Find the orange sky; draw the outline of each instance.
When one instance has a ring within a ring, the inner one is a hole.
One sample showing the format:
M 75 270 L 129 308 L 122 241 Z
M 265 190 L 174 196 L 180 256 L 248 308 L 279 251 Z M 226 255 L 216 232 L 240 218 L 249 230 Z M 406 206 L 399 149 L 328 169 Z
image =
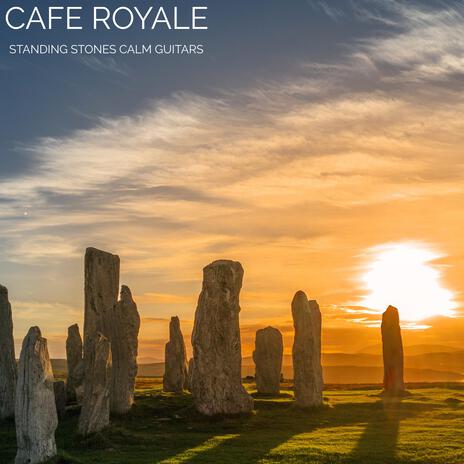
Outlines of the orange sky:
M 344 62 L 303 63 L 279 80 L 262 79 L 247 88 L 220 89 L 212 96 L 183 93 L 147 104 L 144 109 L 127 117 L 101 118 L 91 129 L 73 132 L 64 138 L 43 138 L 28 149 L 42 161 L 37 171 L 0 184 L 1 198 L 22 198 L 21 220 L 5 221 L 3 232 L 8 267 L 0 270 L 0 281 L 9 288 L 14 311 L 15 335 L 19 343 L 30 325 L 38 324 L 50 342 L 51 356 L 63 357 L 66 326 L 83 320 L 83 259 L 85 247 L 94 246 L 121 255 L 122 283 L 130 285 L 142 316 L 140 358 L 162 359 L 169 316 L 179 315 L 186 335 L 190 334 L 204 266 L 218 258 L 240 260 L 245 270 L 241 319 L 245 355 L 249 355 L 255 330 L 270 324 L 284 330 L 287 353 L 291 346 L 290 301 L 299 288 L 321 303 L 324 321 L 324 351 L 354 351 L 379 342 L 378 313 L 348 312 L 342 308 L 359 304 L 367 294 L 362 279 L 372 260 L 369 250 L 389 243 L 417 242 L 441 256 L 429 264 L 439 274 L 441 285 L 453 293 L 456 318 L 428 321 L 429 330 L 407 330 L 405 344 L 430 343 L 462 347 L 464 274 L 464 161 L 464 95 L 458 74 L 464 70 L 461 50 L 449 44 L 462 42 L 461 24 L 451 16 L 421 15 L 404 9 L 404 27 L 391 34 L 348 45 Z M 0 205 L 4 218 L 19 214 L 7 201 Z

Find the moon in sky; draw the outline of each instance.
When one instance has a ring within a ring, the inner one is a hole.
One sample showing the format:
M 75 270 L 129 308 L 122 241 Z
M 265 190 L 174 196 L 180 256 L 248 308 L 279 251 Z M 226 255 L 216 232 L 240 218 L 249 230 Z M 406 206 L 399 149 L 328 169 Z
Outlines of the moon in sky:
M 433 316 L 453 316 L 456 305 L 453 298 L 453 292 L 443 286 L 440 268 L 432 262 L 442 256 L 423 243 L 407 242 L 404 243 L 388 244 L 375 247 L 369 250 L 371 258 L 366 271 L 362 277 L 362 281 L 368 292 L 361 303 L 362 306 L 382 312 L 390 305 L 396 306 L 399 310 L 402 321 L 417 322 Z

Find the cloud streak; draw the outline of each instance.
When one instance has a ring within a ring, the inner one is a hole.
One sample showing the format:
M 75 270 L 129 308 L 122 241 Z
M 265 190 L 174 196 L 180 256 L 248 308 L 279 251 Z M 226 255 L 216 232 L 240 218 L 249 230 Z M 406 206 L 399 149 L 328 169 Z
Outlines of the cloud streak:
M 438 244 L 448 256 L 456 256 L 455 268 L 463 265 L 464 250 L 456 238 L 464 225 L 459 215 L 463 205 L 462 160 L 464 100 L 454 79 L 463 73 L 462 44 L 463 11 L 461 6 L 429 9 L 415 3 L 389 2 L 355 2 L 351 9 L 359 20 L 382 24 L 382 33 L 343 46 L 349 51 L 342 62 L 302 63 L 299 73 L 271 81 L 264 80 L 249 88 L 225 89 L 210 97 L 179 92 L 170 98 L 149 102 L 142 111 L 121 118 L 100 118 L 93 127 L 58 138 L 44 137 L 24 147 L 37 162 L 36 172 L 0 181 L 0 213 L 3 239 L 0 247 L 3 263 L 8 266 L 55 266 L 58 271 L 65 261 L 80 262 L 84 246 L 95 245 L 122 255 L 124 279 L 136 289 L 145 318 L 168 319 L 174 312 L 191 321 L 201 280 L 201 268 L 213 259 L 226 256 L 242 260 L 247 272 L 242 316 L 246 324 L 261 317 L 269 321 L 288 313 L 292 294 L 300 288 L 309 290 L 325 305 L 344 305 L 362 292 L 358 276 L 364 264 L 359 257 L 363 249 L 401 239 L 424 239 Z M 349 10 L 329 9 L 326 2 L 315 2 L 333 19 L 342 22 Z M 446 279 L 458 292 L 459 272 L 449 268 Z M 367 322 L 343 317 L 343 324 L 361 325 Z M 447 232 L 437 225 L 447 223 Z M 54 284 L 44 283 L 51 292 Z

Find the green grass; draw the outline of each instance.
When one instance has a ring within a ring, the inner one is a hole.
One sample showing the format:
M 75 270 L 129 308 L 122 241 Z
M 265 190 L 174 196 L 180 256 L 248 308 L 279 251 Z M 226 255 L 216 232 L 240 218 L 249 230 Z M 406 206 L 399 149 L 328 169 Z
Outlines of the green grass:
M 319 410 L 301 411 L 294 407 L 291 392 L 288 388 L 279 398 L 255 398 L 255 412 L 249 417 L 210 420 L 200 417 L 193 411 L 191 395 L 176 396 L 162 393 L 159 381 L 154 379 L 139 379 L 136 404 L 129 416 L 113 418 L 111 426 L 100 434 L 83 440 L 75 434 L 78 410 L 70 411 L 56 433 L 60 456 L 53 463 L 91 464 L 169 463 L 214 464 L 262 463 L 361 464 L 422 463 L 427 464 L 464 464 L 464 390 L 459 386 L 432 386 L 410 389 L 411 395 L 400 401 L 388 401 L 379 395 L 380 391 L 372 388 L 359 388 L 334 389 L 325 392 L 327 406 Z M 0 463 L 10 463 L 15 454 L 14 426 L 10 423 L 0 423 Z

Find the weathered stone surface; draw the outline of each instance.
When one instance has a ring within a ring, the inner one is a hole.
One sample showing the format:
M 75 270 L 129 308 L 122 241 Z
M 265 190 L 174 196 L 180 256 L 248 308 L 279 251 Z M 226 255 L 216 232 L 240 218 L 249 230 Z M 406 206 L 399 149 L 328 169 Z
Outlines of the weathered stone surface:
M 399 313 L 397 308 L 390 305 L 383 314 L 381 328 L 383 347 L 384 375 L 384 388 L 386 393 L 395 394 L 400 394 L 405 391 L 404 378 L 404 359 L 402 339 L 400 325 Z
M 36 464 L 45 462 L 57 454 L 55 438 L 55 433 L 58 423 L 53 384 L 54 378 L 48 352 L 46 339 L 42 338 L 39 327 L 32 327 L 23 342 L 19 363 L 15 405 L 15 416 L 17 443 L 18 447 L 15 464 Z
M 208 416 L 241 414 L 251 412 L 253 405 L 253 401 L 244 388 L 241 381 L 241 346 L 239 322 L 239 315 L 240 309 L 239 298 L 243 277 L 243 269 L 240 263 L 231 261 L 221 260 L 212 263 L 203 269 L 203 284 L 196 311 L 192 340 L 195 368 L 193 369 L 192 390 L 196 409 L 201 413 Z
M 93 338 L 88 339 L 89 349 L 87 361 L 85 366 L 86 368 L 84 386 L 84 395 L 80 417 L 79 416 L 78 430 L 81 435 L 88 435 L 100 431 L 109 424 L 110 414 L 110 396 L 111 374 L 111 345 L 108 339 L 98 332 Z
M 321 313 L 318 305 L 316 301 L 309 301 L 305 293 L 299 290 L 296 294 L 292 302 L 292 312 L 294 323 L 295 335 L 293 347 L 294 389 L 296 404 L 304 408 L 321 406 L 323 401 L 322 395 L 323 387 L 323 383 L 321 359 Z
M 8 289 L 0 285 L 0 419 L 6 419 L 14 416 L 15 402 L 14 398 L 15 394 L 17 370 L 15 357 L 13 333 L 13 327 L 11 306 L 8 299 Z
M 165 371 L 163 379 L 163 391 L 168 392 L 181 393 L 188 385 L 187 356 L 183 335 L 181 331 L 179 318 L 177 316 L 171 318 L 169 329 L 170 335 L 169 341 L 166 345 L 165 350 Z
M 188 364 L 187 386 L 187 388 L 191 393 L 192 391 L 193 371 L 194 369 L 194 358 L 190 358 Z
M 65 415 L 67 398 L 66 397 L 66 385 L 64 381 L 55 381 L 53 385 L 54 389 L 55 401 L 56 408 L 58 416 L 61 420 Z
M 265 394 L 279 394 L 280 390 L 280 383 L 283 354 L 283 338 L 281 333 L 277 328 L 269 327 L 256 331 L 255 350 L 252 355 L 256 366 L 256 372 L 255 376 L 257 389 L 258 393 Z
M 93 248 L 87 248 L 85 258 L 85 301 L 83 357 L 84 361 L 84 386 L 82 410 L 79 422 L 79 432 L 84 435 L 98 431 L 105 427 L 109 422 L 111 378 L 111 353 L 106 350 L 111 350 L 110 333 L 113 324 L 108 318 L 108 313 L 112 314 L 117 303 L 119 284 L 120 261 L 118 256 Z
M 84 368 L 83 359 L 83 345 L 78 325 L 74 324 L 68 328 L 68 335 L 66 343 L 67 364 L 68 370 L 66 386 L 66 392 L 68 401 L 77 401 L 79 404 L 82 400 L 83 394 Z
M 104 311 L 106 336 L 111 340 L 112 362 L 112 377 L 110 393 L 110 404 L 111 412 L 118 414 L 125 414 L 130 410 L 134 402 L 134 397 L 135 383 L 138 367 L 137 363 L 138 343 L 138 335 L 140 327 L 140 317 L 129 287 L 122 285 L 120 296 L 120 300 L 115 306 Z
M 87 363 L 86 358 L 93 355 L 93 349 L 88 342 L 97 332 L 108 336 L 105 330 L 105 312 L 115 306 L 118 300 L 120 260 L 118 256 L 93 248 L 87 248 L 85 258 L 85 304 L 84 327 L 84 363 Z

